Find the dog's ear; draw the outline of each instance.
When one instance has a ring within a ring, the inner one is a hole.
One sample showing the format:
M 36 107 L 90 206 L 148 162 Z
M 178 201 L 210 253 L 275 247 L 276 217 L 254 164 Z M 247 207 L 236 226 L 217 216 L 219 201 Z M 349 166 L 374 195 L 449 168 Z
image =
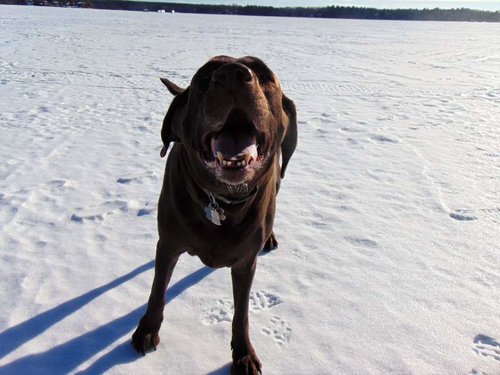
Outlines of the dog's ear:
M 159 155 L 163 157 L 166 155 L 168 148 L 171 142 L 181 142 L 180 136 L 182 133 L 181 128 L 185 117 L 187 104 L 189 93 L 189 87 L 185 89 L 182 88 L 165 78 L 161 78 L 162 82 L 174 96 L 163 122 L 161 133 L 161 137 L 163 142 L 163 147 Z
M 288 98 L 283 94 L 282 103 L 282 107 L 284 111 L 285 115 L 283 120 L 285 129 L 281 145 L 282 159 L 281 174 L 281 178 L 284 178 L 286 168 L 289 161 L 296 147 L 298 135 L 296 109 L 293 101 Z
M 161 82 L 166 86 L 172 95 L 176 96 L 180 94 L 186 90 L 182 88 L 177 85 L 166 78 L 160 78 Z

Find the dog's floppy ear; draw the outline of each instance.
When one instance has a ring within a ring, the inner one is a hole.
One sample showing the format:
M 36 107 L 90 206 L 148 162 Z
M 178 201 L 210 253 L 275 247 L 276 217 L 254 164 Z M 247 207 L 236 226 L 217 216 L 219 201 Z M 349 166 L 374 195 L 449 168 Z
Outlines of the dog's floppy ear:
M 296 147 L 298 135 L 297 124 L 296 109 L 293 101 L 288 98 L 283 94 L 282 107 L 286 116 L 284 116 L 283 124 L 285 129 L 284 134 L 281 145 L 282 157 L 281 178 L 284 178 L 286 168 L 289 161 Z
M 163 122 L 161 133 L 161 137 L 163 142 L 163 147 L 160 153 L 162 158 L 166 155 L 170 142 L 181 142 L 180 136 L 182 123 L 185 116 L 189 88 L 185 89 L 182 88 L 165 78 L 159 78 L 162 82 L 174 96 Z
M 165 78 L 160 78 L 161 82 L 166 86 L 172 95 L 176 96 L 180 94 L 185 91 L 185 90 L 169 80 Z

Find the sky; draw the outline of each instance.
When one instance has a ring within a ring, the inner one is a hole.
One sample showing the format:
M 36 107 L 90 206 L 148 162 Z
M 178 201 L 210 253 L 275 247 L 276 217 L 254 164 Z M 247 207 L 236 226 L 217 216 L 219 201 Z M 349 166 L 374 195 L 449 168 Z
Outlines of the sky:
M 160 0 L 169 2 L 188 3 L 227 4 L 250 5 L 287 6 L 327 6 L 331 5 L 348 6 L 356 6 L 380 8 L 416 8 L 420 9 L 425 8 L 462 8 L 462 7 L 474 9 L 500 11 L 500 0 L 309 0 L 277 0 L 273 1 L 267 0 Z

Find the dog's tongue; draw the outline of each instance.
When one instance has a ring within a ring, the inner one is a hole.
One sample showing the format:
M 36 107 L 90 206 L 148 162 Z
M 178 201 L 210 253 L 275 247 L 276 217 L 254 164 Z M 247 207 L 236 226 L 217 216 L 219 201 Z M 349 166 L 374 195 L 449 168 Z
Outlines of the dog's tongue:
M 221 153 L 225 160 L 236 159 L 251 159 L 249 158 L 257 159 L 258 154 L 255 136 L 245 133 L 238 133 L 222 132 L 212 139 L 212 150 L 215 157 Z

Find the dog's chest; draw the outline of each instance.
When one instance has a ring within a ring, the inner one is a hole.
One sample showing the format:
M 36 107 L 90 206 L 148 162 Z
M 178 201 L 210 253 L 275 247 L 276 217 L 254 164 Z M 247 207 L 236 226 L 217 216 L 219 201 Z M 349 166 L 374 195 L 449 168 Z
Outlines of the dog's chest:
M 198 256 L 200 259 L 206 266 L 214 268 L 226 267 L 230 266 L 240 259 L 245 252 L 238 246 L 232 247 L 212 245 L 208 246 L 205 244 L 191 250 L 187 252 L 194 256 Z
M 198 234 L 196 239 L 188 251 L 189 255 L 198 256 L 203 263 L 210 267 L 217 268 L 230 266 L 239 260 L 244 258 L 252 254 L 255 255 L 260 251 L 262 244 L 263 236 L 260 230 L 248 231 L 248 228 L 235 228 L 227 231 L 221 230 L 228 223 L 223 223 L 221 227 L 207 221 L 208 224 L 214 227 L 212 231 L 208 231 L 203 235 Z
M 208 267 L 215 268 L 228 267 L 235 263 L 239 259 L 233 257 L 233 253 L 231 257 L 221 256 L 215 252 L 207 251 L 203 251 L 199 252 L 195 251 L 190 251 L 189 254 L 198 256 L 203 263 Z

